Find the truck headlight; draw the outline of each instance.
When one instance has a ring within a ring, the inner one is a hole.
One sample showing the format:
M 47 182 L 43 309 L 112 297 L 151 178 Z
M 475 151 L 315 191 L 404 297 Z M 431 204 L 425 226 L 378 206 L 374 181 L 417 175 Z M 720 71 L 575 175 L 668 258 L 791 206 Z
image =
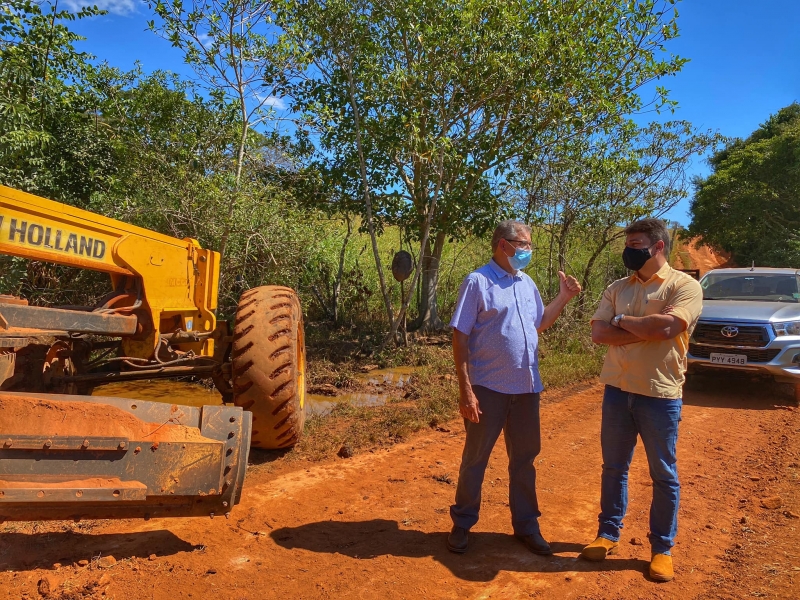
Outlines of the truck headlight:
M 800 321 L 793 321 L 791 322 L 777 322 L 772 324 L 775 332 L 776 336 L 800 336 Z

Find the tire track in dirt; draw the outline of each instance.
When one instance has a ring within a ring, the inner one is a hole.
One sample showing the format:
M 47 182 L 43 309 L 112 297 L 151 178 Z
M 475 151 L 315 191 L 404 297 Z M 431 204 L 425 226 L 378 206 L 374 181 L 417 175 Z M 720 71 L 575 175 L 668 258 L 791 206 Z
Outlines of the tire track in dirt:
M 544 535 L 554 547 L 554 557 L 535 557 L 511 536 L 507 466 L 502 439 L 491 458 L 484 485 L 481 520 L 473 530 L 469 552 L 460 556 L 449 553 L 444 546 L 463 438 L 463 425 L 455 421 L 441 431 L 422 434 L 389 449 L 319 464 L 275 461 L 250 467 L 242 501 L 227 518 L 90 523 L 87 532 L 65 523 L 30 525 L 7 524 L 0 529 L 0 598 L 36 597 L 37 580 L 47 576 L 52 588 L 78 590 L 72 598 L 164 599 L 191 598 L 623 598 L 745 598 L 769 588 L 771 597 L 795 598 L 796 522 L 781 511 L 800 513 L 797 480 L 800 435 L 799 411 L 779 409 L 790 401 L 778 388 L 715 382 L 710 386 L 686 391 L 679 446 L 679 469 L 683 485 L 680 528 L 675 549 L 676 581 L 657 585 L 646 578 L 649 555 L 647 527 L 651 489 L 643 449 L 639 446 L 631 469 L 629 510 L 619 555 L 597 565 L 576 558 L 582 546 L 594 537 L 599 500 L 600 457 L 599 438 L 601 385 L 595 384 L 576 391 L 545 394 L 542 411 L 543 450 L 536 463 Z M 109 570 L 70 566 L 72 562 L 110 554 L 118 560 Z M 780 492 L 785 506 L 775 512 L 760 508 L 760 498 Z M 636 537 L 646 545 L 629 543 Z

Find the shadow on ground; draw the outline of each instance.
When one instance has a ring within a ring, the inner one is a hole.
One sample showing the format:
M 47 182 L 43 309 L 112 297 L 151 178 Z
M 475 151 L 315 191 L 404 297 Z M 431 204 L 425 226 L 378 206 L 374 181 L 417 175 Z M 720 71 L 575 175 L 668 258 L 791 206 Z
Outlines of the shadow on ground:
M 118 534 L 100 534 L 68 532 L 26 533 L 0 533 L 0 570 L 20 571 L 38 568 L 45 569 L 52 569 L 54 564 L 70 565 L 81 560 L 91 560 L 111 555 L 118 561 L 131 558 L 146 558 L 153 554 L 160 556 L 169 556 L 184 552 L 190 552 L 198 548 L 166 530 Z
M 255 465 L 268 464 L 276 461 L 282 459 L 285 455 L 291 451 L 291 448 L 287 449 L 266 450 L 258 448 L 251 447 L 248 459 L 248 465 Z
M 777 408 L 797 406 L 794 400 L 794 390 L 791 385 L 776 383 L 769 379 L 761 379 L 736 375 L 720 375 L 690 374 L 687 378 L 687 382 L 684 388 L 683 402 L 687 405 L 715 408 L 740 408 L 752 410 L 773 410 Z
M 542 572 L 633 571 L 646 574 L 648 562 L 637 559 L 608 559 L 597 564 L 576 558 L 584 543 L 551 542 L 554 556 L 538 556 L 531 553 L 518 540 L 506 534 L 474 532 L 470 534 L 470 546 L 467 554 L 459 555 L 449 552 L 445 546 L 447 532 L 426 533 L 416 530 L 400 529 L 396 521 L 376 519 L 371 521 L 348 522 L 325 521 L 278 529 L 270 534 L 277 544 L 287 549 L 303 549 L 319 553 L 340 554 L 357 559 L 368 559 L 383 555 L 417 558 L 430 556 L 463 580 L 485 582 L 493 580 L 500 571 L 529 572 Z

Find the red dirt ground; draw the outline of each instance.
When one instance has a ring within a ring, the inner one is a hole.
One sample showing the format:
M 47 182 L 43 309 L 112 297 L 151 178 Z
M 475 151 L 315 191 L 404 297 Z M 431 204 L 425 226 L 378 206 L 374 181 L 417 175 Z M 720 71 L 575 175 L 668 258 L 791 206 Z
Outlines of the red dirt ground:
M 685 246 L 686 251 L 689 255 L 693 263 L 694 267 L 700 270 L 700 276 L 704 275 L 708 271 L 720 267 L 730 267 L 735 266 L 731 263 L 729 254 L 717 252 L 707 246 L 696 246 L 695 239 Z
M 6 523 L 0 527 L 0 598 L 109 598 L 126 599 L 231 598 L 674 598 L 800 598 L 800 414 L 785 389 L 758 383 L 716 381 L 686 392 L 679 446 L 679 465 L 683 486 L 679 533 L 675 550 L 676 580 L 661 585 L 648 580 L 647 518 L 651 488 L 642 449 L 638 448 L 631 474 L 631 500 L 620 554 L 596 565 L 576 558 L 582 546 L 594 537 L 598 509 L 600 464 L 599 431 L 601 385 L 593 384 L 544 394 L 542 413 L 543 451 L 537 461 L 543 532 L 555 549 L 554 557 L 535 557 L 511 536 L 507 491 L 507 464 L 501 439 L 490 463 L 485 483 L 481 520 L 473 531 L 468 554 L 451 555 L 444 546 L 464 435 L 460 421 L 388 449 L 321 463 L 288 462 L 268 453 L 256 452 L 248 474 L 242 502 L 228 518 L 72 523 Z M 780 508 L 763 509 L 761 499 L 780 496 Z

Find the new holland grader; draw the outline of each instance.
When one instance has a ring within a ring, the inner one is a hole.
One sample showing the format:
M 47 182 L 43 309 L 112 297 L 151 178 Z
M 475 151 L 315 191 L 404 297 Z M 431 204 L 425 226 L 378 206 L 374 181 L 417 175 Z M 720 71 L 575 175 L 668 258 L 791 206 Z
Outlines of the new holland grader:
M 0 254 L 98 271 L 110 275 L 109 291 L 92 306 L 37 307 L 24 298 L 0 295 L 0 522 L 15 520 L 152 517 L 227 514 L 240 498 L 250 446 L 268 449 L 292 447 L 298 440 L 304 425 L 305 357 L 302 313 L 297 294 L 290 288 L 266 285 L 242 293 L 232 329 L 216 317 L 220 256 L 192 239 L 177 239 L 0 185 Z M 194 407 L 121 398 L 85 395 L 93 388 L 104 383 L 190 376 L 212 378 L 223 399 L 223 405 Z

